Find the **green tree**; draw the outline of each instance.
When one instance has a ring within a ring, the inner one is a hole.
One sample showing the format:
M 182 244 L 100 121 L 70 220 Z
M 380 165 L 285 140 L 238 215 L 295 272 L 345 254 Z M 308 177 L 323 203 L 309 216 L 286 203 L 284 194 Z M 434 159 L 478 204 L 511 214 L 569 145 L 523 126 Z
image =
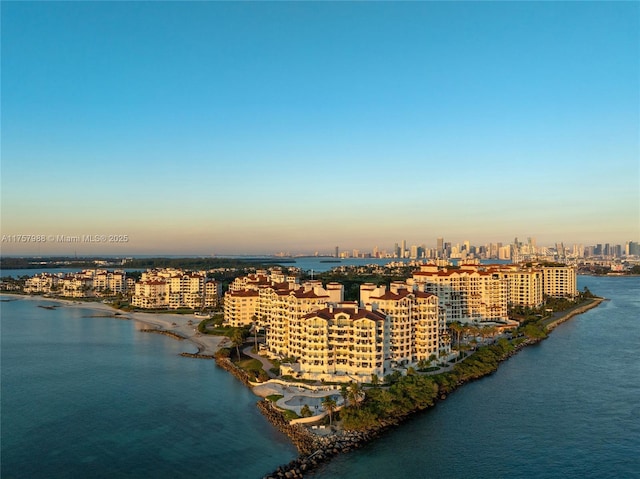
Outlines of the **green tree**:
M 232 331 L 231 332 L 229 338 L 231 340 L 232 344 L 236 349 L 237 353 L 238 361 L 240 360 L 240 352 L 239 348 L 244 342 L 244 336 L 242 330 L 238 328 L 237 328 Z
M 217 358 L 227 358 L 229 357 L 231 352 L 230 349 L 226 348 L 221 348 L 216 351 L 214 355 Z
M 361 403 L 364 399 L 364 391 L 359 383 L 355 382 L 351 382 L 349 386 L 347 392 L 347 397 L 349 405 L 353 405 L 358 409 Z
M 312 416 L 312 413 L 308 405 L 306 403 L 301 409 L 301 417 L 308 417 Z
M 258 324 L 258 318 L 255 314 L 252 317 L 253 324 L 254 340 L 254 345 L 255 351 L 257 354 L 258 350 L 257 336 Z
M 544 339 L 547 335 L 543 328 L 540 325 L 536 324 L 529 323 L 522 328 L 522 333 L 530 339 Z
M 460 323 L 456 322 L 452 323 L 448 326 L 451 331 L 456 339 L 456 345 L 457 349 L 459 349 L 461 336 L 463 332 L 463 327 Z
M 349 390 L 349 385 L 345 384 L 341 384 L 340 389 L 340 393 L 344 404 L 347 404 L 348 400 Z
M 322 406 L 325 411 L 329 414 L 330 421 L 330 425 L 332 425 L 332 416 L 335 411 L 337 407 L 337 403 L 336 402 L 331 396 L 326 396 L 322 401 Z

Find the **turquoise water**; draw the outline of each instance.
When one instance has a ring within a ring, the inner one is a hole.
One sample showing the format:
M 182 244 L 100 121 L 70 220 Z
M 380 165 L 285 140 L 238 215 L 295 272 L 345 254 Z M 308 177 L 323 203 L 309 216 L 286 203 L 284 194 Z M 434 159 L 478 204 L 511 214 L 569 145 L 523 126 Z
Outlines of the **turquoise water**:
M 188 343 L 136 331 L 134 322 L 92 317 L 91 310 L 62 308 L 52 311 L 36 307 L 51 302 L 22 300 L 0 303 L 2 389 L 1 478 L 123 477 L 258 478 L 293 458 L 296 452 L 286 438 L 272 428 L 256 410 L 256 396 L 210 361 L 178 357 L 179 352 L 192 350 Z M 432 410 L 418 416 L 356 452 L 339 457 L 313 475 L 318 478 L 565 478 L 569 477 L 640 478 L 640 278 L 579 278 L 579 285 L 612 299 L 558 327 L 547 341 L 526 349 L 502 365 L 496 374 L 463 387 Z
M 195 351 L 189 344 L 163 336 L 137 332 L 134 322 L 92 317 L 92 310 L 63 308 L 48 310 L 37 307 L 47 301 L 22 300 L 1 303 L 1 418 L 1 478 L 10 478 L 126 477 L 137 478 L 214 477 L 219 478 L 262 477 L 276 465 L 287 462 L 296 456 L 295 448 L 260 415 L 255 405 L 258 398 L 229 374 L 217 368 L 213 361 L 179 357 L 180 351 Z

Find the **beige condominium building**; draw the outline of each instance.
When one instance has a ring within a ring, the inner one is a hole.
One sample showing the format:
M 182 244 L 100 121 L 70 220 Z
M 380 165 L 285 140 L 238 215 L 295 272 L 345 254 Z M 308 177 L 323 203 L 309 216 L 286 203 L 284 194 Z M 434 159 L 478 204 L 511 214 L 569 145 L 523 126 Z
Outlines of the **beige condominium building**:
M 385 286 L 376 287 L 369 283 L 361 285 L 360 296 L 361 305 L 383 313 L 389 318 L 388 331 L 389 349 L 387 358 L 395 364 L 407 365 L 449 354 L 450 348 L 444 315 L 441 315 L 437 296 L 421 291 L 414 291 L 411 285 L 400 282 L 392 282 L 389 287 L 388 292 Z
M 111 272 L 106 270 L 100 269 L 101 270 L 96 270 L 93 276 L 93 287 L 96 292 L 100 292 L 125 293 L 127 285 L 126 280 L 126 274 L 122 271 L 115 271 Z
M 309 313 L 299 319 L 300 331 L 298 338 L 301 347 L 296 363 L 289 365 L 289 372 L 301 378 L 320 380 L 370 382 L 373 375 L 383 378 L 385 371 L 384 365 L 388 347 L 385 334 L 388 320 L 384 313 L 360 307 L 355 303 L 342 303 L 336 306 L 332 305 Z
M 458 269 L 439 268 L 435 265 L 423 265 L 407 282 L 417 290 L 433 294 L 439 298 L 439 304 L 445 311 L 447 322 L 504 322 L 508 321 L 507 298 L 507 281 L 499 272 L 491 270 L 485 270 L 475 265 L 463 265 Z
M 149 270 L 141 274 L 141 280 L 136 283 L 132 302 L 134 306 L 151 309 L 176 309 L 181 308 L 200 309 L 207 306 L 207 300 L 211 305 L 215 302 L 214 298 L 217 298 L 218 291 L 217 282 L 206 282 L 206 274 L 202 272 L 185 272 L 181 270 L 172 268 Z
M 134 294 L 132 298 L 132 305 L 140 308 L 151 309 L 163 309 L 168 308 L 169 302 L 169 289 L 165 279 L 155 278 L 157 279 L 148 279 L 136 282 Z
M 248 289 L 229 291 L 225 296 L 225 323 L 238 326 L 254 323 L 265 330 L 265 348 L 271 356 L 289 360 L 282 368 L 283 374 L 292 374 L 298 378 L 370 381 L 372 374 L 380 378 L 397 368 L 416 364 L 420 361 L 428 361 L 450 353 L 450 343 L 444 316 L 435 295 L 422 291 L 414 291 L 412 286 L 402 283 L 392 283 L 390 288 L 366 284 L 361 287 L 361 303 L 345 302 L 343 285 L 331 282 L 324 286 L 320 281 L 308 281 L 302 284 L 292 281 L 274 282 L 270 275 L 253 276 L 248 279 L 238 279 L 237 287 L 245 285 Z
M 577 273 L 575 267 L 563 265 L 539 265 L 527 263 L 521 264 L 493 266 L 507 281 L 507 294 L 509 306 L 519 306 L 535 308 L 544 304 L 545 296 L 572 299 L 577 295 Z
M 543 290 L 544 294 L 550 297 L 561 298 L 572 298 L 576 297 L 578 293 L 577 288 L 577 272 L 575 267 L 563 265 L 558 265 L 550 266 L 542 265 L 542 274 Z
M 118 270 L 114 271 L 108 271 L 104 269 L 98 269 L 96 270 L 84 270 L 80 272 L 73 273 L 59 274 L 42 273 L 26 280 L 24 291 L 30 293 L 59 294 L 63 296 L 80 298 L 104 295 L 111 295 L 126 292 L 126 273 Z
M 241 290 L 237 291 L 228 291 L 224 297 L 224 321 L 229 325 L 235 327 L 240 327 L 251 324 L 254 320 L 257 308 L 259 294 L 257 290 Z
M 543 293 L 543 276 L 542 271 L 529 267 L 522 268 L 517 265 L 510 265 L 501 268 L 500 273 L 507 282 L 507 302 L 510 307 L 518 306 L 536 308 L 542 305 L 544 300 Z

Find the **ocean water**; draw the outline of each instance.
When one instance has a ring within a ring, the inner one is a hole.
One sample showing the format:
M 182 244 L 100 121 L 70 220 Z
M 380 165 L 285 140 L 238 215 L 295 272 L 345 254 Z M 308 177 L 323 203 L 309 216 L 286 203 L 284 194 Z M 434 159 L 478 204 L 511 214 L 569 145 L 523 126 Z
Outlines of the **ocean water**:
M 292 445 L 268 424 L 255 407 L 256 397 L 229 374 L 215 367 L 214 362 L 180 357 L 179 352 L 192 350 L 188 343 L 137 331 L 135 322 L 93 317 L 92 310 L 61 308 L 49 311 L 36 306 L 53 303 L 23 299 L 0 303 L 1 362 L 1 478 L 124 477 L 259 478 L 297 455 Z M 640 278 L 580 278 L 579 285 L 611 300 L 559 326 L 546 341 L 527 349 L 504 363 L 494 375 L 464 386 L 433 409 L 414 418 L 357 451 L 339 457 L 312 475 L 317 478 L 615 478 L 640 478 Z
M 137 331 L 141 324 L 130 321 L 93 317 L 97 312 L 87 309 L 63 308 L 49 310 L 37 307 L 53 302 L 21 299 L 0 304 L 1 350 L 1 447 L 0 478 L 11 478 L 212 478 L 260 477 L 296 456 L 296 451 L 285 436 L 273 429 L 255 407 L 258 398 L 232 376 L 215 366 L 213 361 L 180 357 L 179 352 L 196 352 L 190 343 Z

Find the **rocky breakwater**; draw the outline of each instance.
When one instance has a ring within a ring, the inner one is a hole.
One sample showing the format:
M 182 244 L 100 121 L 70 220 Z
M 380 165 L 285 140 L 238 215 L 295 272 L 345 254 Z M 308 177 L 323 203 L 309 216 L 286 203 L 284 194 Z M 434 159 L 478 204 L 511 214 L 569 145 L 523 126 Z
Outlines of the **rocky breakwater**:
M 299 457 L 279 467 L 271 473 L 264 476 L 264 479 L 298 479 L 303 477 L 338 454 L 346 453 L 358 448 L 372 439 L 374 435 L 370 432 L 343 431 L 334 433 L 328 436 L 318 436 L 310 432 L 306 427 L 299 425 L 290 425 L 283 417 L 281 413 L 268 404 L 267 400 L 257 403 L 264 415 L 279 429 L 290 437 L 301 453 Z
M 317 440 L 318 438 L 302 425 L 296 424 L 291 424 L 279 409 L 277 409 L 271 401 L 264 399 L 257 403 L 258 408 L 263 415 L 267 418 L 272 425 L 289 437 L 300 453 L 304 455 L 309 454 L 317 450 L 318 446 Z
M 184 340 L 188 338 L 173 332 L 160 329 L 140 329 L 141 332 L 161 334 L 172 338 L 178 340 Z M 194 353 L 190 353 L 184 352 L 180 353 L 180 356 L 192 358 L 203 359 L 212 359 L 216 358 L 213 355 L 201 354 L 201 347 L 198 347 L 198 352 Z
M 243 370 L 235 365 L 229 358 L 223 357 L 215 357 L 216 364 L 223 369 L 230 373 L 239 380 L 247 387 L 251 387 L 250 379 L 247 373 Z
M 169 331 L 158 329 L 141 329 L 140 332 L 152 333 L 161 334 L 178 340 L 182 340 L 186 339 L 186 338 L 176 333 Z
M 200 359 L 215 359 L 215 356 L 211 355 L 203 354 L 199 353 L 201 352 L 193 353 L 182 352 L 181 354 L 180 352 L 180 356 L 185 357 Z

